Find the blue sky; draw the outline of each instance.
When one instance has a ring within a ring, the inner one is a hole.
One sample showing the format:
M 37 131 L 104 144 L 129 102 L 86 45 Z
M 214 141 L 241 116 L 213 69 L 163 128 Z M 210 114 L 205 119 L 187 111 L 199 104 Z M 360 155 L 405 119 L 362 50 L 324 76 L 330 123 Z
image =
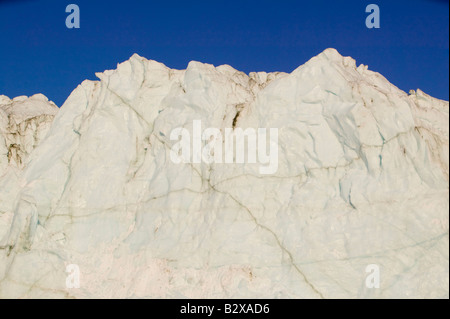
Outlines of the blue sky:
M 162 62 L 171 68 L 184 69 L 191 59 L 216 65 L 229 64 L 242 71 L 279 71 L 290 72 L 328 47 L 334 47 L 343 55 L 353 56 L 358 63 L 368 64 L 370 69 L 379 72 L 404 91 L 420 88 L 430 95 L 449 100 L 449 12 L 448 1 L 428 0 L 390 1 L 362 0 L 334 1 L 272 1 L 231 1 L 162 1 L 140 0 L 115 1 L 95 0 L 17 0 L 0 0 L 0 93 L 10 97 L 43 93 L 60 107 L 75 87 L 85 79 L 95 80 L 95 72 L 116 68 L 117 63 L 127 60 L 133 53 Z M 65 22 L 67 15 L 64 8 L 71 3 L 78 4 L 81 12 L 81 29 L 66 29 Z M 381 29 L 367 29 L 365 7 L 371 3 L 379 4 L 381 14 Z

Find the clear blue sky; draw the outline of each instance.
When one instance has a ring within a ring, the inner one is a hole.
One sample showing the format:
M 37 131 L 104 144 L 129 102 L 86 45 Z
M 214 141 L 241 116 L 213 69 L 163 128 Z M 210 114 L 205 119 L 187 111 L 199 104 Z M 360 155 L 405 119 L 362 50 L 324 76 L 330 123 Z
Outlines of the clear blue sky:
M 382 73 L 390 81 L 405 91 L 418 88 L 438 98 L 449 100 L 449 10 L 448 1 L 431 0 L 385 1 L 369 0 L 303 1 L 265 0 L 249 1 L 243 0 L 171 1 L 131 0 L 124 1 L 88 0 L 6 0 L 0 0 L 0 93 L 11 97 L 41 93 L 61 106 L 72 90 L 85 79 L 96 79 L 95 72 L 116 68 L 117 63 L 127 60 L 133 53 L 159 61 L 173 68 L 184 69 L 191 59 L 216 65 L 227 64 L 245 72 L 258 71 L 291 71 L 328 47 L 335 47 L 341 54 L 352 56 L 358 63 L 368 64 L 370 69 Z M 381 29 L 367 29 L 365 25 L 365 6 L 371 3 L 379 4 L 381 12 Z M 66 29 L 66 6 L 71 3 L 79 4 L 81 14 L 81 29 Z

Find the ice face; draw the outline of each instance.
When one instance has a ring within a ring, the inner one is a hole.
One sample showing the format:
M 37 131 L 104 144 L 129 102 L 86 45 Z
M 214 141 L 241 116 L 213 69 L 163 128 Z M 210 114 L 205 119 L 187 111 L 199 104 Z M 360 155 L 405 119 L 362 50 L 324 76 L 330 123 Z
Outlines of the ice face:
M 24 96 L 17 97 L 12 100 L 5 96 L 0 96 L 0 208 L 0 238 L 8 231 L 12 219 L 15 204 L 14 200 L 18 193 L 21 183 L 19 180 L 22 171 L 27 164 L 29 155 L 37 146 L 47 133 L 58 110 L 57 106 L 40 93 L 28 98 Z
M 291 73 L 242 73 L 230 67 L 191 62 L 185 70 L 172 70 L 160 63 L 134 55 L 115 69 L 96 74 L 101 81 L 85 81 L 75 89 L 59 111 L 41 95 L 11 100 L 0 96 L 2 138 L 10 143 L 13 130 L 22 151 L 19 162 L 2 158 L 2 177 L 0 181 L 0 297 L 170 297 L 297 298 L 448 297 L 448 210 L 449 202 L 448 179 L 448 102 L 433 98 L 418 90 L 405 94 L 379 74 L 332 49 L 327 49 Z M 275 174 L 261 174 L 256 163 L 176 163 L 170 160 L 170 152 L 175 142 L 169 138 L 173 129 L 184 128 L 192 132 L 195 121 L 224 133 L 230 128 L 278 128 L 278 168 Z M 67 265 L 76 265 L 80 272 L 80 288 L 67 288 Z M 370 269 L 378 269 L 381 277 L 378 289 L 367 283 Z

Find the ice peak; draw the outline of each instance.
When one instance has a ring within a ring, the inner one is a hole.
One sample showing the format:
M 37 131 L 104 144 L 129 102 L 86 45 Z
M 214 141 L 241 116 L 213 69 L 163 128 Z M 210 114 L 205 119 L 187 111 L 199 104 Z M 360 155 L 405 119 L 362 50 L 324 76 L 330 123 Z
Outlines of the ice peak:
M 136 53 L 134 53 L 130 58 L 129 60 L 147 60 L 147 59 L 143 57 Z
M 330 63 L 331 64 L 337 64 L 342 65 L 346 67 L 350 67 L 354 69 L 356 68 L 356 61 L 352 58 L 348 56 L 344 56 L 339 53 L 336 49 L 332 48 L 327 48 L 321 53 L 317 56 L 317 58 Z
M 318 55 L 322 55 L 325 56 L 330 60 L 339 61 L 343 59 L 344 57 L 334 48 L 327 48 L 322 52 Z

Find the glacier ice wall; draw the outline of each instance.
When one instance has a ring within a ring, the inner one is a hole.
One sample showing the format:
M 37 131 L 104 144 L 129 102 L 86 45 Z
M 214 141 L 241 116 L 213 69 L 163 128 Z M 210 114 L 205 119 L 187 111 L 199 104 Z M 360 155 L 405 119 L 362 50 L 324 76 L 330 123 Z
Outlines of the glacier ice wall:
M 135 55 L 115 69 L 96 74 L 101 81 L 85 81 L 74 90 L 58 112 L 53 107 L 28 110 L 42 115 L 31 124 L 16 124 L 24 160 L 10 164 L 1 159 L 0 200 L 0 297 L 52 297 L 75 298 L 103 297 L 132 298 L 148 297 L 331 298 L 448 297 L 449 247 L 448 226 L 449 182 L 449 103 L 431 97 L 419 90 L 404 93 L 377 73 L 332 49 L 327 49 L 291 73 L 242 73 L 226 65 L 217 67 L 192 61 L 185 70 L 173 70 L 160 63 Z M 279 165 L 276 174 L 261 175 L 256 164 L 175 164 L 170 159 L 170 150 L 175 142 L 169 139 L 171 131 L 179 126 L 192 129 L 193 120 L 201 120 L 203 127 L 279 128 Z M 366 287 L 366 267 L 372 263 L 380 267 L 380 289 Z M 81 273 L 79 289 L 68 289 L 66 267 L 69 263 L 78 265 Z M 11 121 L 1 112 L 2 139 Z M 35 104 L 46 103 L 40 95 Z

